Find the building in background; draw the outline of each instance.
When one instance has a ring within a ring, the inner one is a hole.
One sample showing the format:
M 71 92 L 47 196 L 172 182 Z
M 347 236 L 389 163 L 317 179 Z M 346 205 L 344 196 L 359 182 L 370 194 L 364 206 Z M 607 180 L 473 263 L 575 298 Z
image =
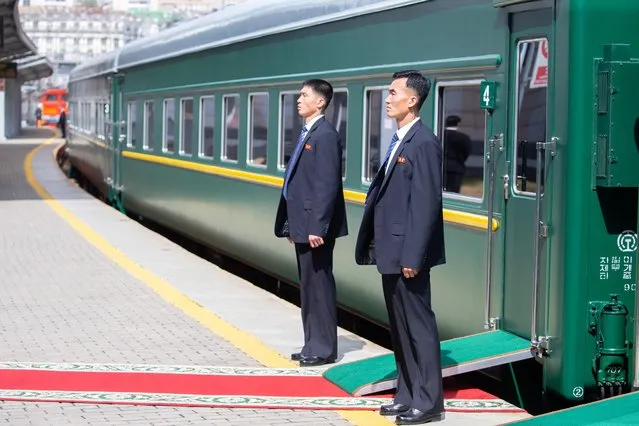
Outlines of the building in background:
M 24 31 L 37 47 L 38 53 L 47 57 L 54 66 L 54 73 L 48 78 L 23 87 L 23 117 L 29 118 L 37 103 L 36 98 L 42 90 L 55 87 L 66 88 L 70 71 L 76 65 L 92 57 L 97 56 L 121 47 L 133 40 L 157 33 L 181 21 L 196 18 L 248 0 L 20 0 L 19 14 Z

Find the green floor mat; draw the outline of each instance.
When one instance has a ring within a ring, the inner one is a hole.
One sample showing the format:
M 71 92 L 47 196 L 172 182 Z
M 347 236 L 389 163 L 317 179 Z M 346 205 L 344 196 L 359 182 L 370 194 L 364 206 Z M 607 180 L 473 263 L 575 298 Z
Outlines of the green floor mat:
M 531 357 L 529 351 L 531 343 L 527 340 L 504 331 L 498 330 L 445 341 L 441 342 L 442 367 L 445 376 L 460 374 L 466 371 L 463 367 L 474 369 L 485 368 L 481 366 L 493 358 L 511 354 L 506 357 L 508 363 Z M 397 377 L 394 355 L 389 354 L 335 366 L 324 372 L 324 377 L 352 395 L 359 396 L 368 393 L 389 389 L 390 383 Z M 371 386 L 380 383 L 386 383 L 386 386 Z
M 628 394 L 580 406 L 543 415 L 520 421 L 508 423 L 519 426 L 555 425 L 568 426 L 578 426 L 639 425 L 639 392 L 633 392 Z

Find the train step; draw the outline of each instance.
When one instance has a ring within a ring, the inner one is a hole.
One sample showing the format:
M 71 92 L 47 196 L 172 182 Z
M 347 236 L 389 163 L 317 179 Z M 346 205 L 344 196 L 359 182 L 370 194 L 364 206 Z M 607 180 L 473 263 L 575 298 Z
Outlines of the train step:
M 519 361 L 533 357 L 530 341 L 502 330 L 496 330 L 443 341 L 441 343 L 441 358 L 443 376 L 447 377 Z M 327 379 L 353 396 L 361 396 L 390 390 L 396 388 L 397 374 L 394 355 L 388 354 L 358 361 L 337 365 L 326 370 L 323 375 Z

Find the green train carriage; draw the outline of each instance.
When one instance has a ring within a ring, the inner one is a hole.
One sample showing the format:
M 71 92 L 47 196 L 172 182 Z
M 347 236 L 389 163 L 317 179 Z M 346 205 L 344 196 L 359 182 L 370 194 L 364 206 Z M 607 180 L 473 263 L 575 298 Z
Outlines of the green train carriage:
M 380 280 L 375 268 L 355 266 L 353 252 L 366 190 L 396 125 L 383 116 L 383 99 L 393 71 L 415 68 L 432 78 L 433 88 L 421 111 L 422 120 L 437 133 L 448 153 L 454 129 L 467 135 L 467 156 L 461 187 L 456 189 L 444 163 L 444 208 L 447 264 L 432 271 L 433 299 L 442 338 L 456 338 L 454 348 L 467 354 L 463 360 L 450 348 L 448 374 L 520 361 L 541 363 L 543 391 L 573 401 L 582 401 L 594 392 L 608 396 L 637 384 L 635 337 L 636 252 L 639 128 L 635 98 L 639 89 L 639 30 L 632 27 L 639 17 L 639 4 L 631 0 L 430 0 L 312 0 L 303 2 L 273 0 L 239 5 L 131 43 L 117 51 L 77 67 L 71 75 L 68 153 L 75 168 L 118 208 L 155 221 L 289 282 L 297 282 L 294 253 L 287 242 L 274 238 L 272 229 L 284 168 L 301 124 L 293 109 L 296 94 L 304 78 L 323 77 L 334 85 L 336 94 L 327 115 L 345 140 L 344 179 L 350 235 L 336 244 L 335 268 L 339 305 L 381 325 L 386 323 Z M 388 386 L 381 377 L 367 377 L 353 392 Z M 461 117 L 457 126 L 446 126 L 447 117 Z M 485 357 L 487 348 L 498 352 Z

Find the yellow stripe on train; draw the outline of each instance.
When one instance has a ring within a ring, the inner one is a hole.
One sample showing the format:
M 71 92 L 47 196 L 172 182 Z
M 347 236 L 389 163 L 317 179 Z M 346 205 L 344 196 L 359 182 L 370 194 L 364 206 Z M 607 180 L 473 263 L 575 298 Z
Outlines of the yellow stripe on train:
M 250 172 L 217 166 L 198 163 L 190 161 L 171 158 L 131 151 L 123 151 L 122 156 L 126 158 L 149 162 L 174 167 L 215 175 L 248 182 L 261 184 L 274 187 L 281 187 L 283 184 L 283 179 L 279 177 Z M 443 209 L 444 220 L 447 222 L 483 230 L 487 229 L 488 217 L 483 215 L 446 209 Z M 345 199 L 350 202 L 363 205 L 366 193 L 350 190 L 344 190 Z M 492 225 L 492 229 L 494 233 L 499 227 L 499 221 L 493 218 Z

